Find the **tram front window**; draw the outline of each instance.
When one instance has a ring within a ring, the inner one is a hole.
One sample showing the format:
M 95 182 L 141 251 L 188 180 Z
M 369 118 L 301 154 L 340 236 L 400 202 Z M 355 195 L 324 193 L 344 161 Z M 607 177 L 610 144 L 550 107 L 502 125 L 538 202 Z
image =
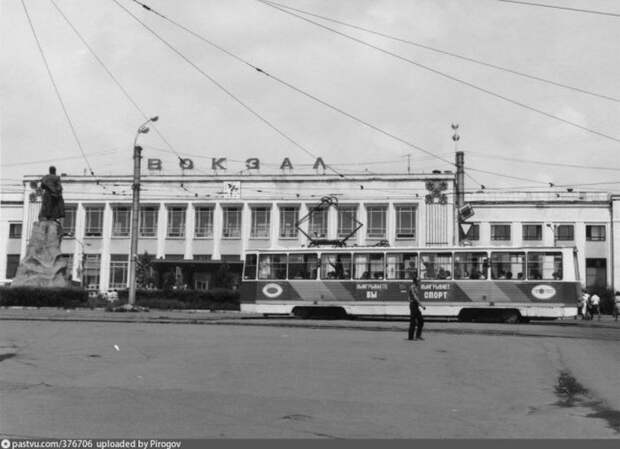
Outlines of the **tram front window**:
M 321 279 L 351 279 L 351 254 L 332 253 L 334 254 L 321 254 Z
M 528 280 L 561 280 L 563 277 L 563 273 L 562 254 L 558 252 L 529 252 L 527 260 L 527 266 Z
M 417 253 L 388 253 L 386 256 L 386 279 L 410 280 L 413 278 L 413 274 L 417 268 Z
M 452 253 L 421 253 L 420 274 L 420 279 L 441 280 L 452 279 Z
M 488 265 L 487 252 L 457 252 L 454 256 L 454 279 L 486 279 Z
M 523 280 L 523 275 L 525 271 L 525 252 L 493 252 L 491 255 L 491 277 L 495 280 L 509 280 L 514 279 L 519 280 Z
M 282 280 L 286 279 L 286 274 L 287 258 L 286 254 L 261 254 L 259 258 L 258 273 L 258 278 L 262 280 L 273 279 L 278 280 Z
M 257 258 L 257 254 L 246 254 L 246 257 L 244 267 L 244 279 L 251 280 L 256 279 Z
M 289 280 L 310 279 L 316 279 L 318 260 L 317 254 L 313 253 L 309 254 L 289 254 L 288 264 L 289 262 L 288 276 Z

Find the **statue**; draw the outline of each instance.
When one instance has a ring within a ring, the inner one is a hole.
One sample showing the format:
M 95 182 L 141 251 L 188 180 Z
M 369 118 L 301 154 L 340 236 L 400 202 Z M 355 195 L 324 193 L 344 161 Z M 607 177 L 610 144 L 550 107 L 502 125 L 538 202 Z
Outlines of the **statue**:
M 61 253 L 62 227 L 59 220 L 65 216 L 60 177 L 56 176 L 56 167 L 50 166 L 48 174 L 41 179 L 40 186 L 37 190 L 42 192 L 42 203 L 38 221 L 32 224 L 31 234 L 27 246 L 26 253 L 19 266 L 15 277 L 11 285 L 15 287 L 68 287 L 67 260 Z
M 56 175 L 56 168 L 53 166 L 49 166 L 49 174 L 43 177 L 40 182 L 42 193 L 42 204 L 39 216 L 39 221 L 48 220 L 57 220 L 65 216 L 64 205 L 64 201 L 62 195 L 62 187 L 60 177 Z

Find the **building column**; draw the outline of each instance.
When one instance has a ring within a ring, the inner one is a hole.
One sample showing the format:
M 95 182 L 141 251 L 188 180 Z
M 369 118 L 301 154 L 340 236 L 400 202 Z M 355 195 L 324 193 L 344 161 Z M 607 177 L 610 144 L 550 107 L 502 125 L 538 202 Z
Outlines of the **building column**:
M 386 213 L 386 237 L 391 247 L 395 246 L 396 236 L 396 211 L 393 202 L 389 202 Z
M 85 218 L 86 218 L 84 205 L 81 202 L 77 204 L 76 211 L 76 219 L 74 237 L 74 249 L 72 279 L 80 279 L 80 283 L 82 286 L 83 275 L 84 277 L 83 268 L 84 255 L 85 247 L 84 249 L 85 225 Z
M 421 247 L 426 245 L 426 225 L 427 205 L 423 199 L 418 202 L 418 206 L 416 209 L 416 227 L 415 229 L 416 245 Z
M 523 246 L 523 239 L 522 222 L 511 222 L 511 247 L 519 247 Z M 548 245 L 549 246 L 553 246 L 553 241 Z M 543 230 L 543 237 L 546 231 Z M 544 225 L 543 223 L 543 227 L 547 227 Z
M 327 213 L 327 238 L 333 240 L 337 238 L 338 226 L 338 209 L 335 207 L 329 207 Z
M 243 257 L 245 250 L 247 250 L 249 242 L 251 232 L 252 214 L 251 206 L 247 203 L 243 203 L 241 213 L 241 240 L 240 257 Z
M 611 286 L 614 291 L 620 290 L 620 196 L 612 195 L 611 200 L 611 211 L 610 238 L 611 242 L 610 251 L 611 255 L 610 259 L 611 271 Z
M 217 201 L 214 206 L 213 213 L 213 247 L 212 260 L 220 260 L 221 258 L 220 245 L 222 237 L 223 225 L 223 210 L 221 204 Z
M 185 235 L 185 242 L 184 259 L 193 259 L 193 246 L 195 229 L 195 225 L 196 213 L 194 204 L 188 201 L 186 208 Z
M 26 255 L 27 248 L 27 244 L 29 240 L 30 236 L 30 224 L 29 226 L 30 219 L 29 215 L 30 207 L 30 192 L 25 188 L 24 197 L 23 215 L 22 228 L 22 235 L 20 249 L 20 263 Z M 6 271 L 2 271 L 2 275 L 4 278 Z
M 110 251 L 113 221 L 113 211 L 110 203 L 106 203 L 104 206 L 101 253 L 100 264 L 100 277 L 99 290 L 102 292 L 109 290 L 110 266 L 111 258 Z
M 273 202 L 271 206 L 270 221 L 270 248 L 277 248 L 279 243 L 280 226 L 279 211 L 279 207 L 277 203 Z
M 356 238 L 357 244 L 360 246 L 366 246 L 367 226 L 367 213 L 365 203 L 359 203 L 357 210 L 357 220 L 364 225 L 357 231 Z
M 161 258 L 165 257 L 165 247 L 167 231 L 167 219 L 168 217 L 166 203 L 161 202 L 159 206 L 158 212 L 157 233 L 157 246 L 156 257 Z
M 301 203 L 299 207 L 299 220 L 303 217 L 308 214 L 308 208 L 305 203 Z M 298 232 L 299 244 L 301 246 L 305 246 L 308 244 L 308 240 L 306 236 L 300 232 Z M 307 233 L 309 228 L 309 221 L 306 221 L 299 226 L 303 231 Z

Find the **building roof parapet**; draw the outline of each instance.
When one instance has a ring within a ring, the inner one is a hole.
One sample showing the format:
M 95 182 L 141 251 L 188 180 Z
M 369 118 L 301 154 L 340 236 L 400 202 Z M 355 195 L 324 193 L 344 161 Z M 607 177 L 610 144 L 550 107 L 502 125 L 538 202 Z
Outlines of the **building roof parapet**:
M 521 192 L 496 192 L 488 191 L 484 192 L 466 193 L 465 198 L 466 202 L 483 204 L 484 203 L 536 203 L 540 202 L 551 203 L 609 202 L 612 194 L 605 192 L 575 192 L 543 191 Z

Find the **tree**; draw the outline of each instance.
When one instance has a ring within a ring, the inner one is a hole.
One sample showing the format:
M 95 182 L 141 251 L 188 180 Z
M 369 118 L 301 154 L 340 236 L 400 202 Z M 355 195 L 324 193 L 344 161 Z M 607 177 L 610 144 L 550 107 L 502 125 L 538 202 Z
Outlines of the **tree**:
M 152 264 L 153 256 L 149 254 L 145 250 L 144 254 L 137 256 L 136 265 L 136 286 L 139 288 L 145 288 L 151 284 L 154 284 L 155 279 L 154 276 L 154 272 Z

